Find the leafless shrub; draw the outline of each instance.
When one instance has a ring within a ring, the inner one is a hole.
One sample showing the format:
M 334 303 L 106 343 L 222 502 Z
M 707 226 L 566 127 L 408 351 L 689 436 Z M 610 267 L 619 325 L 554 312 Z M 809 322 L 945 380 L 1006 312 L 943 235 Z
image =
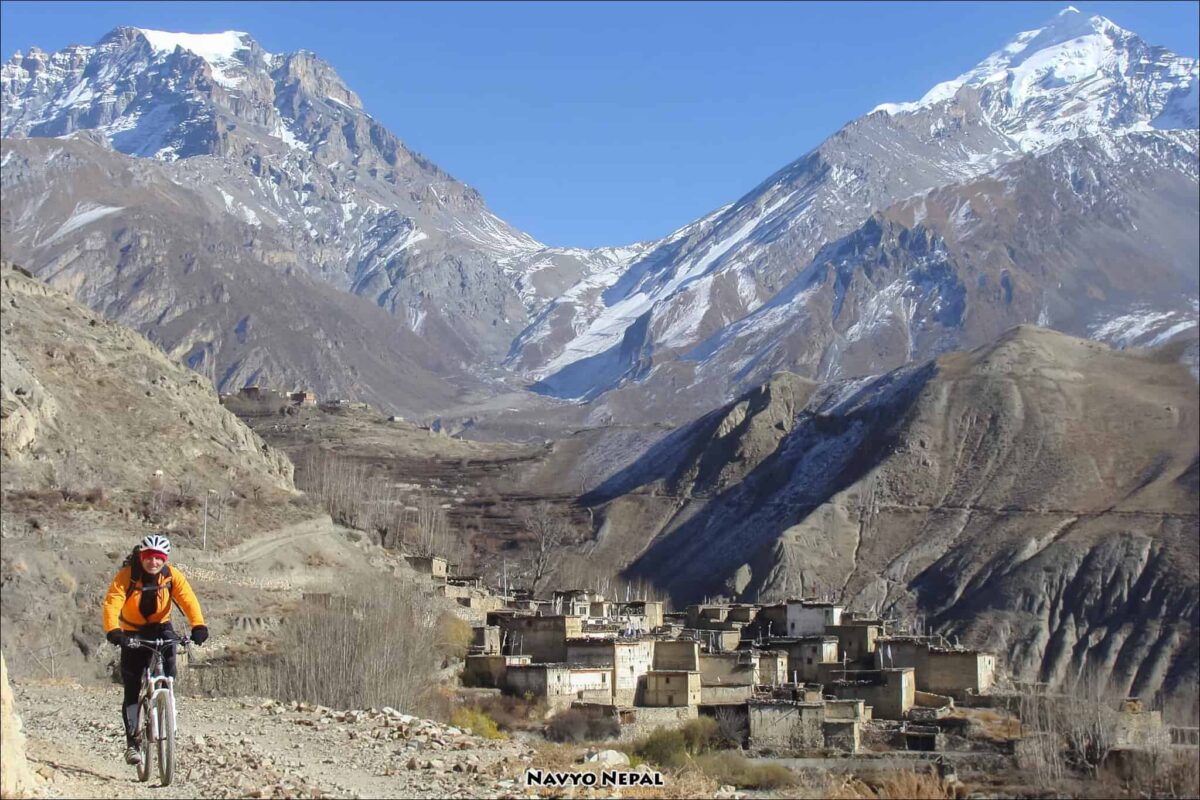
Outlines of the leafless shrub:
M 573 742 L 596 741 L 614 738 L 620 736 L 620 722 L 613 717 L 587 713 L 578 709 L 567 709 L 555 715 L 546 725 L 545 734 L 547 739 L 556 742 Z
M 727 707 L 719 707 L 714 715 L 717 726 L 717 734 L 723 748 L 742 748 L 748 737 L 748 718 L 739 709 Z
M 1120 716 L 1120 697 L 1109 690 L 1101 676 L 1088 674 L 1080 677 L 1064 688 L 1052 689 L 1040 684 L 1030 687 L 1022 694 L 1019 711 L 1022 735 L 1017 745 L 1017 756 L 1020 767 L 1036 776 L 1039 782 L 1049 785 L 1075 773 L 1094 778 L 1114 744 Z

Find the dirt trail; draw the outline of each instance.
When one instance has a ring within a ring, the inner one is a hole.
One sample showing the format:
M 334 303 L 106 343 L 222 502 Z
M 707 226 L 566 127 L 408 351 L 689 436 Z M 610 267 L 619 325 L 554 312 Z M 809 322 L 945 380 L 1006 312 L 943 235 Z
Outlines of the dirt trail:
M 133 768 L 122 763 L 123 738 L 118 715 L 120 687 L 88 687 L 66 683 L 26 682 L 14 687 L 18 708 L 27 729 L 31 766 L 51 779 L 47 791 L 50 797 L 94 798 L 241 797 L 497 797 L 525 795 L 517 780 L 533 752 L 519 742 L 485 740 L 447 726 L 394 713 L 332 712 L 326 709 L 300 709 L 254 698 L 180 698 L 177 779 L 170 788 L 159 787 L 156 772 L 147 784 L 137 782 Z
M 297 539 L 328 535 L 336 535 L 339 529 L 327 515 L 284 527 L 255 538 L 230 550 L 224 557 L 225 564 L 244 563 L 261 557 Z

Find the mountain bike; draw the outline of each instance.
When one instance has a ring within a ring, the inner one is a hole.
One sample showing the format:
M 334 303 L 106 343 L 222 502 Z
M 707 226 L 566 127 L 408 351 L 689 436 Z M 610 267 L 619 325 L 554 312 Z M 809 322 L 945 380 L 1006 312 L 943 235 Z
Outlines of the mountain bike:
M 150 663 L 143 672 L 136 730 L 141 732 L 141 759 L 137 765 L 138 781 L 145 782 L 149 780 L 152 748 L 157 750 L 158 770 L 162 786 L 169 786 L 173 777 L 175 762 L 176 710 L 173 689 L 174 678 L 167 676 L 164 671 L 164 650 L 182 644 L 185 648 L 191 643 L 187 636 L 179 639 L 157 639 L 151 640 L 132 638 L 125 644 L 132 649 L 150 648 L 152 652 Z

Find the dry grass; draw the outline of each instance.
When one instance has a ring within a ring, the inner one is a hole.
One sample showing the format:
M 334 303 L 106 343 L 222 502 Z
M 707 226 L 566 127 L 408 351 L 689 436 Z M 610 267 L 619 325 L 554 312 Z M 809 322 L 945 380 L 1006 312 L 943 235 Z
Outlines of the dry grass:
M 865 778 L 849 777 L 827 795 L 834 800 L 953 800 L 955 795 L 945 787 L 941 779 L 931 772 L 919 772 L 907 770 L 882 773 Z
M 945 718 L 944 722 L 959 722 L 972 738 L 982 738 L 996 744 L 1003 744 L 1019 740 L 1022 734 L 1021 720 L 1016 715 L 985 708 L 974 709 L 962 708 Z
M 772 763 L 757 763 L 737 753 L 729 751 L 706 753 L 698 757 L 695 763 L 698 770 L 721 785 L 731 785 L 744 789 L 769 790 L 792 786 L 799 783 L 799 778 L 793 771 L 781 765 Z
M 531 764 L 536 767 L 546 770 L 564 770 L 578 768 L 577 759 L 582 752 L 581 748 L 573 744 L 567 743 L 536 742 L 532 745 L 536 753 Z
M 353 595 L 335 597 L 328 608 L 314 605 L 305 606 L 285 618 L 277 641 L 276 654 L 257 663 L 215 670 L 205 676 L 199 690 L 224 695 L 257 695 L 284 701 L 302 701 L 343 709 L 391 706 L 410 713 L 444 717 L 449 711 L 439 694 L 435 676 L 439 666 L 437 612 L 430 599 L 423 596 L 412 583 L 391 578 L 380 578 L 356 585 Z

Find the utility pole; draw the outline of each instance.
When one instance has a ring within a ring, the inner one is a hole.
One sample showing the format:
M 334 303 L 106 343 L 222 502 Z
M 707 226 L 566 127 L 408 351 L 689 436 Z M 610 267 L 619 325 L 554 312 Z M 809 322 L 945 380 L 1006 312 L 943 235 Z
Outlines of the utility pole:
M 208 507 L 209 495 L 217 492 L 212 489 L 208 489 L 205 494 L 204 499 L 203 522 L 202 527 L 203 531 L 202 536 L 202 550 L 206 550 L 207 534 Z

